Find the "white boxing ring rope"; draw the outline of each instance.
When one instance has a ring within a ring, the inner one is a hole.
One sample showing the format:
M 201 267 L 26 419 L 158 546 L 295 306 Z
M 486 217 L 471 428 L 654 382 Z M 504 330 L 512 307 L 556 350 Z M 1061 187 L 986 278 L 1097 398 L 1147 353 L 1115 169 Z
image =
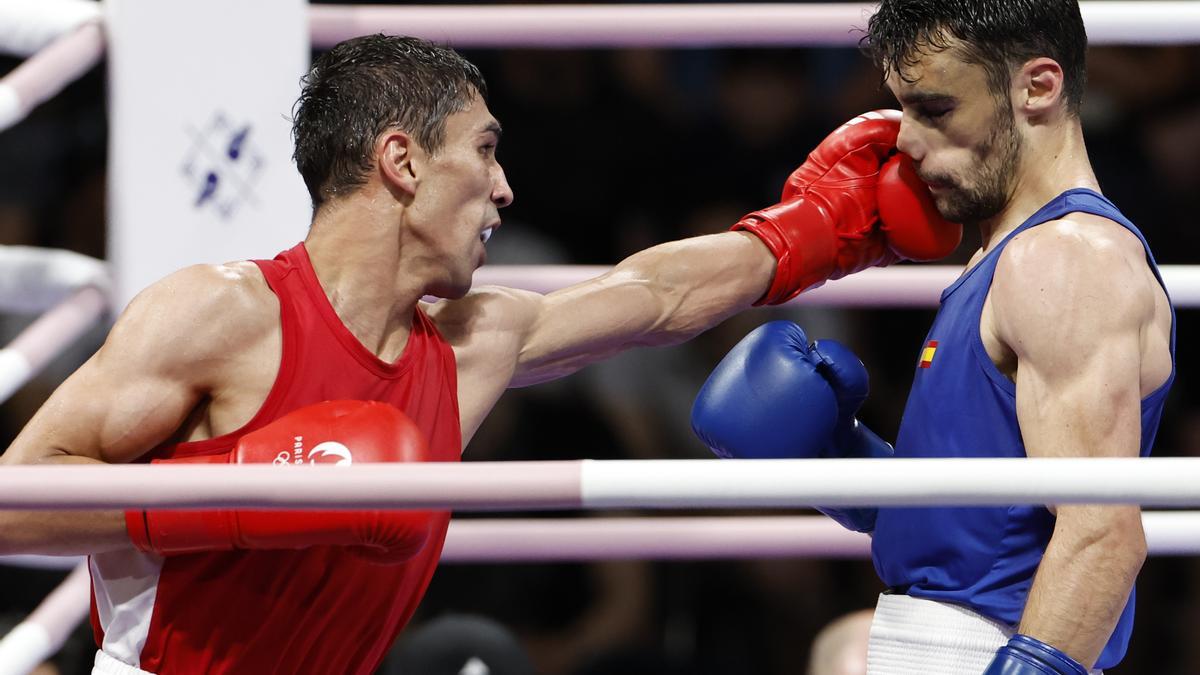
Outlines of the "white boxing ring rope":
M 953 283 L 963 270 L 963 266 L 902 264 L 886 268 L 871 268 L 804 293 L 787 304 L 841 307 L 936 307 L 942 291 Z M 486 266 L 478 270 L 474 277 L 474 285 L 498 285 L 546 293 L 591 279 L 610 270 L 608 266 L 574 265 L 512 265 L 508 266 Z M 1200 306 L 1200 265 L 1162 265 L 1160 271 L 1174 306 L 1180 308 Z
M 0 130 L 6 129 L 24 118 L 33 108 L 56 94 L 98 62 L 104 51 L 101 3 L 82 0 L 6 0 L 0 3 L 0 52 L 21 56 L 32 56 L 0 80 Z
M 0 5 L 0 52 L 17 56 L 28 56 L 37 52 L 55 40 L 86 23 L 101 20 L 103 13 L 103 4 L 92 0 L 4 0 Z
M 847 530 L 825 516 L 784 516 L 673 516 L 582 518 L 456 518 L 451 521 L 440 561 L 447 563 L 534 562 L 579 562 L 626 559 L 685 560 L 803 558 L 864 558 L 869 555 L 870 539 L 865 535 Z M 1150 556 L 1200 556 L 1200 511 L 1144 511 L 1142 519 Z M 46 569 L 72 569 L 83 559 L 78 556 L 15 556 L 0 556 L 0 565 Z
M 90 579 L 86 565 L 80 564 L 39 605 L 32 613 L 0 640 L 0 675 L 24 675 L 32 670 L 45 659 L 58 651 L 72 631 L 88 614 L 90 601 Z
M 536 562 L 579 562 L 626 559 L 679 560 L 804 558 L 864 558 L 869 555 L 870 541 L 866 535 L 849 531 L 824 516 L 653 516 L 647 517 L 573 518 L 455 518 L 450 524 L 441 559 L 445 563 Z M 1200 511 L 1145 511 L 1142 518 L 1150 556 L 1187 556 L 1200 554 Z M 46 569 L 72 569 L 83 559 L 77 556 L 17 556 L 0 556 L 0 565 Z
M 107 263 L 72 251 L 24 246 L 0 246 L 0 312 L 18 314 L 41 313 L 59 304 L 84 287 L 94 287 L 107 296 L 112 286 Z
M 782 508 L 813 506 L 988 506 L 1020 504 L 1135 504 L 1169 507 L 1200 506 L 1200 458 L 1150 458 L 811 459 L 715 460 L 601 460 L 383 464 L 336 467 L 283 468 L 270 465 L 13 465 L 0 470 L 0 509 L 65 510 L 146 508 L 203 509 L 222 507 L 277 509 L 401 509 L 412 508 L 468 511 L 581 509 Z
M 106 265 L 101 261 L 68 251 L 17 246 L 0 246 L 0 311 L 8 313 L 24 313 L 44 312 L 5 347 L 0 348 L 0 404 L 8 398 L 105 315 L 110 306 L 109 295 L 111 284 Z
M 71 252 L 0 246 L 0 311 L 24 313 L 43 310 L 55 302 L 59 303 L 0 352 L 0 404 L 101 317 L 108 308 L 109 279 L 103 263 Z M 802 294 L 788 304 L 845 307 L 936 307 L 941 290 L 950 285 L 962 269 L 956 266 L 902 265 L 884 269 L 870 269 Z M 611 268 L 604 266 L 565 265 L 561 266 L 489 266 L 476 272 L 475 285 L 495 284 L 545 293 L 593 278 Z M 1200 266 L 1168 265 L 1160 268 L 1174 305 L 1179 308 L 1200 306 Z
M 55 95 L 94 66 L 103 55 L 105 42 L 102 23 L 97 19 L 77 27 L 32 56 L 0 80 L 0 130 L 7 129 L 24 119 L 33 108 Z
M 107 296 L 95 286 L 83 287 L 34 321 L 9 344 L 0 350 L 0 403 L 4 402 L 82 335 L 92 328 L 107 311 L 109 304 Z
M 564 519 L 458 519 L 451 522 L 440 561 L 445 563 L 541 562 L 574 562 L 635 559 L 675 560 L 754 559 L 818 557 L 825 558 L 868 558 L 871 540 L 865 535 L 847 531 L 824 516 L 779 516 L 725 517 L 578 518 Z M 86 616 L 91 596 L 86 567 L 75 558 L 63 558 L 74 570 L 27 618 L 0 641 L 0 675 L 22 675 L 60 648 L 70 630 Z M 1200 512 L 1145 512 L 1142 520 L 1151 556 L 1200 554 Z

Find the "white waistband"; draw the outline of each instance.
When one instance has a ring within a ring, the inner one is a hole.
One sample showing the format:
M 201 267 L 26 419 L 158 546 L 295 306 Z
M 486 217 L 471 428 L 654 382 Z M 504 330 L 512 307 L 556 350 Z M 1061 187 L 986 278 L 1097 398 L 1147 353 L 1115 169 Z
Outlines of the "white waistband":
M 97 651 L 93 669 L 91 675 L 155 675 L 120 661 L 102 651 Z
M 988 618 L 964 606 L 903 595 L 880 595 L 871 628 L 868 651 L 868 675 L 970 675 L 983 673 L 999 648 L 1003 646 L 1015 632 L 1014 628 Z M 1092 675 L 1099 675 L 1101 671 L 1093 670 Z

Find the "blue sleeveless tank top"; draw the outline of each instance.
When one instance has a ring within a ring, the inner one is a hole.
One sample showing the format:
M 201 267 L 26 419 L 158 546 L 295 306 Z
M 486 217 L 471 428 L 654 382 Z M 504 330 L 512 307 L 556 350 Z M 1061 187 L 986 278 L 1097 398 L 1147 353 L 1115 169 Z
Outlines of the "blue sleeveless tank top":
M 940 308 L 923 345 L 895 447 L 897 457 L 1025 457 L 1025 450 L 1017 420 L 1014 383 L 997 369 L 986 352 L 979 331 L 981 313 L 991 285 L 997 261 L 1010 239 L 1027 229 L 1074 212 L 1094 214 L 1121 224 L 1142 241 L 1148 262 L 1161 285 L 1162 279 L 1144 236 L 1106 198 L 1088 189 L 1071 189 L 1052 200 L 1010 234 L 998 246 L 942 293 Z M 892 589 L 917 597 L 966 605 L 986 616 L 1014 626 L 1019 623 L 1029 589 L 1054 526 L 1054 517 L 1042 506 L 972 508 L 880 508 L 873 540 L 873 560 L 881 579 Z M 1174 378 L 1175 320 L 1172 310 L 1171 342 L 1172 371 L 1166 382 L 1141 402 L 1141 456 L 1150 454 L 1167 393 Z M 1132 594 L 1095 668 L 1111 668 L 1123 658 L 1132 629 L 1134 598 Z

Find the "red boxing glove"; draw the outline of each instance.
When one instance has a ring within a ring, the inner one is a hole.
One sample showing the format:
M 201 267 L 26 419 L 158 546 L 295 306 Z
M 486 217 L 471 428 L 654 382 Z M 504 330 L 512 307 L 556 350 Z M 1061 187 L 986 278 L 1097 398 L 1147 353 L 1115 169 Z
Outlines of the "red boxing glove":
M 878 204 L 880 227 L 891 250 L 902 258 L 917 261 L 931 261 L 946 257 L 956 249 L 962 238 L 962 226 L 945 220 L 938 211 L 928 188 L 918 176 L 911 159 L 907 155 L 895 154 L 884 164 L 878 179 Z
M 320 545 L 341 545 L 374 562 L 392 563 L 405 561 L 421 550 L 429 536 L 432 513 L 421 511 L 298 511 L 226 510 L 212 511 L 126 511 L 126 523 L 131 540 L 138 549 L 163 555 L 239 549 L 299 549 Z M 301 408 L 240 439 L 234 449 L 225 455 L 166 461 L 179 462 L 294 465 L 307 464 L 335 464 L 424 461 L 430 456 L 424 438 L 413 422 L 398 409 L 381 402 L 331 401 Z M 337 480 L 336 472 L 329 472 L 330 479 Z
M 899 259 L 888 248 L 882 234 L 875 227 L 878 220 L 876 186 L 880 169 L 895 147 L 900 125 L 900 111 L 882 110 L 860 115 L 840 127 L 827 137 L 786 181 L 779 204 L 746 216 L 731 229 L 750 231 L 763 240 L 778 261 L 772 285 L 756 304 L 779 304 L 810 288 L 872 266 L 889 264 Z

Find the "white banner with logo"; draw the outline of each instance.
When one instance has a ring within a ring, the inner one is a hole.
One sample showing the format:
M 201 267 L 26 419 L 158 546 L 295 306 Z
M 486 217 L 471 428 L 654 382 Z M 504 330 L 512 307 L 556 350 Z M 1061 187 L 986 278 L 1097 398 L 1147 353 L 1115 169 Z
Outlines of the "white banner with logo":
M 310 200 L 291 159 L 290 114 L 309 62 L 309 32 L 306 1 L 205 0 L 201 2 L 142 0 L 107 0 L 110 127 L 109 152 L 109 257 L 117 284 L 115 300 L 121 308 L 141 289 L 177 269 L 192 264 L 269 257 L 303 239 L 311 216 Z

